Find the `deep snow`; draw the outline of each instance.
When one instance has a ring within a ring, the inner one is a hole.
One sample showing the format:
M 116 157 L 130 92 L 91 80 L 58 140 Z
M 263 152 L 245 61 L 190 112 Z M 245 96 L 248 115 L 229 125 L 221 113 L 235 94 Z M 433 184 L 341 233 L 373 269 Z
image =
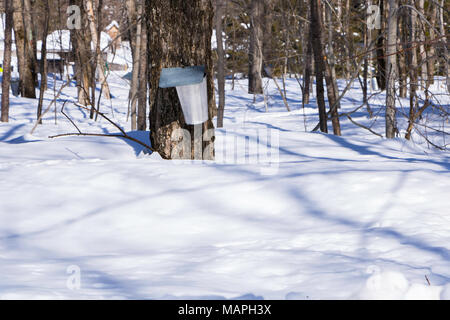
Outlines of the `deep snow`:
M 0 127 L 0 298 L 51 298 L 126 299 L 211 298 L 282 299 L 413 298 L 434 299 L 450 297 L 450 154 L 433 150 L 415 133 L 413 143 L 402 139 L 384 140 L 342 118 L 343 137 L 309 132 L 318 122 L 315 98 L 302 111 L 298 84 L 295 79 L 287 79 L 288 100 L 293 112 L 287 112 L 274 85 L 270 82 L 268 113 L 260 96 L 253 104 L 253 96 L 246 94 L 246 80 L 237 81 L 234 91 L 228 81 L 225 128 L 216 130 L 216 161 L 163 161 L 157 154 L 149 155 L 141 152 L 142 148 L 118 138 L 80 137 L 48 139 L 49 135 L 76 131 L 58 111 L 56 126 L 52 109 L 33 135 L 28 135 L 34 123 L 37 101 L 12 97 L 11 122 Z M 126 121 L 128 84 L 115 73 L 110 77 L 114 118 L 127 129 L 131 126 Z M 380 133 L 384 130 L 383 97 L 381 93 L 370 100 L 377 118 L 369 119 L 364 108 L 354 114 L 354 119 Z M 95 122 L 73 105 L 67 104 L 66 111 L 85 132 L 116 132 L 115 128 L 103 121 Z M 363 101 L 359 86 L 355 81 L 349 94 L 343 99 L 342 112 L 355 109 Z M 65 88 L 57 112 L 65 99 L 74 100 L 74 86 Z M 433 114 L 428 114 L 427 123 L 444 127 Z M 105 100 L 101 109 L 112 116 L 110 104 Z M 47 106 L 55 93 L 51 87 L 45 98 Z M 448 109 L 450 100 L 443 94 L 441 104 Z M 432 140 L 441 144 L 445 138 L 436 133 Z M 148 133 L 134 132 L 135 136 L 148 140 Z M 248 152 L 238 152 L 246 142 Z M 76 287 L 79 270 L 81 285 Z M 272 135 L 269 146 L 263 143 Z M 405 120 L 400 116 L 400 124 L 404 126 Z

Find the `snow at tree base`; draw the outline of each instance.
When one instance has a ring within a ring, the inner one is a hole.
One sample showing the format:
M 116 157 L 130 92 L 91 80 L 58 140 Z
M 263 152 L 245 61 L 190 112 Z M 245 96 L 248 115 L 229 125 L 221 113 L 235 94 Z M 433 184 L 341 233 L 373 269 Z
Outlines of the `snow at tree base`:
M 63 101 L 69 99 L 64 111 L 84 133 L 116 133 L 117 129 L 104 120 L 89 120 L 89 114 L 73 104 L 77 94 L 74 85 L 63 90 L 55 117 L 54 109 L 45 115 L 43 124 L 30 136 L 35 120 L 37 100 L 11 97 L 10 122 L 0 124 L 0 299 L 61 299 L 65 298 L 110 299 L 223 299 L 450 299 L 450 153 L 432 148 L 420 135 L 414 134 L 411 142 L 399 138 L 386 140 L 342 118 L 343 137 L 311 132 L 319 120 L 315 97 L 302 110 L 297 80 L 287 78 L 287 99 L 292 111 L 288 113 L 274 83 L 270 80 L 267 112 L 262 98 L 247 94 L 247 80 L 237 80 L 234 91 L 227 80 L 224 129 L 216 129 L 216 161 L 163 160 L 159 155 L 142 152 L 143 147 L 120 138 L 96 137 L 68 137 L 49 139 L 51 135 L 76 132 L 74 126 L 59 112 Z M 100 109 L 126 129 L 131 125 L 126 120 L 129 87 L 119 71 L 108 78 L 113 96 L 112 106 L 104 99 Z M 371 119 L 362 110 L 353 114 L 353 119 L 380 134 L 384 133 L 384 92 L 369 100 L 375 116 Z M 362 95 L 357 81 L 343 99 L 341 112 L 350 112 L 361 105 Z M 50 78 L 49 88 L 45 97 L 45 106 L 53 99 L 53 86 L 61 87 Z M 149 132 L 131 132 L 133 136 L 149 144 Z M 430 131 L 429 138 L 437 144 L 446 137 Z M 436 81 L 433 90 L 444 92 L 444 81 Z M 427 122 L 439 126 L 438 120 L 430 111 Z M 399 116 L 400 128 L 405 128 L 406 117 Z M 449 105 L 449 96 L 443 94 L 441 104 Z M 346 84 L 343 79 L 339 84 L 341 92 Z

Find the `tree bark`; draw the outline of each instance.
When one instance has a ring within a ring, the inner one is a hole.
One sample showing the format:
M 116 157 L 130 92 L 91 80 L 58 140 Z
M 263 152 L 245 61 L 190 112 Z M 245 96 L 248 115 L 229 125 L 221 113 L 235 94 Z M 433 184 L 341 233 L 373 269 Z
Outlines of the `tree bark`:
M 273 14 L 274 9 L 273 4 L 271 0 L 263 0 L 264 6 L 264 11 L 262 20 L 263 38 L 262 37 L 263 66 L 268 65 L 272 56 L 273 45 L 272 44 L 273 37 L 272 36 Z M 265 70 L 262 70 L 263 75 Z
M 224 60 L 225 58 L 223 44 L 223 34 L 222 36 L 223 28 L 223 17 L 225 9 L 225 5 L 222 0 L 216 0 L 216 9 L 215 22 L 216 30 L 217 52 L 218 57 L 217 66 L 217 76 L 218 86 L 219 100 L 217 122 L 217 127 L 221 128 L 223 127 L 223 123 L 225 104 L 225 64 Z
M 251 19 L 250 36 L 249 61 L 249 81 L 248 92 L 251 94 L 263 94 L 262 79 L 262 68 L 263 58 L 262 45 L 263 35 L 262 22 L 264 10 L 264 4 L 263 0 L 252 0 L 251 2 L 250 21 Z
M 142 15 L 142 23 L 140 52 L 139 65 L 139 81 L 138 104 L 138 114 L 137 129 L 144 132 L 147 128 L 147 101 L 148 75 L 147 77 L 148 70 L 147 66 L 148 62 L 147 52 L 147 26 L 146 19 L 145 15 Z
M 406 62 L 406 50 L 397 54 L 398 59 L 397 59 L 399 74 L 399 97 L 406 98 L 407 94 L 407 82 L 408 74 Z M 405 14 L 406 10 L 399 15 L 397 42 L 398 42 L 398 49 L 406 49 L 406 45 L 408 41 L 407 36 L 406 27 L 405 29 L 406 23 L 406 18 Z
M 22 0 L 13 0 L 13 20 L 15 36 L 15 40 L 17 53 L 20 81 L 20 88 L 22 96 L 28 98 L 36 98 L 35 85 L 35 78 L 33 74 L 33 64 L 28 51 L 29 47 L 27 44 L 27 38 L 26 31 L 24 23 L 24 9 L 23 5 Z
M 44 21 L 44 28 L 42 36 L 41 56 L 40 71 L 41 75 L 41 79 L 39 99 L 37 113 L 37 118 L 39 123 L 43 123 L 41 117 L 43 104 L 44 94 L 47 88 L 47 47 L 47 38 L 49 26 L 49 0 L 45 0 Z
M 328 5 L 326 8 L 326 12 L 328 28 L 328 51 L 327 58 L 325 62 L 325 76 L 327 88 L 327 92 L 330 111 L 332 117 L 332 121 L 333 131 L 335 135 L 341 135 L 340 120 L 339 121 L 338 109 L 340 109 L 340 102 L 338 101 L 339 95 L 338 85 L 337 83 L 335 67 L 335 61 L 333 45 L 333 25 L 331 8 Z
M 433 83 L 434 85 L 434 79 L 436 59 L 436 54 L 435 45 L 431 44 L 428 51 L 427 56 L 427 71 L 428 73 L 426 86 L 428 90 Z M 428 38 L 433 41 L 436 37 L 435 28 L 436 24 L 437 12 L 437 4 L 432 2 L 428 5 L 430 5 L 430 14 L 429 21 L 432 27 L 429 27 L 429 34 Z
M 302 101 L 303 105 L 305 104 L 309 104 L 310 96 L 310 90 L 312 70 L 312 64 L 313 56 L 311 39 L 310 32 L 311 34 L 310 27 L 310 23 L 305 24 L 306 32 L 304 37 L 304 42 L 302 47 L 304 56 L 304 63 L 303 86 L 303 94 Z
M 95 103 L 95 100 L 92 103 L 89 95 L 91 84 L 94 80 L 92 78 L 94 73 L 93 68 L 93 61 L 91 47 L 91 40 L 90 33 L 87 29 L 86 22 L 86 14 L 83 8 L 82 0 L 71 0 L 69 5 L 77 5 L 81 10 L 81 29 L 71 29 L 71 35 L 72 51 L 74 52 L 75 60 L 75 76 L 77 81 L 78 95 L 78 103 L 85 106 Z
M 135 58 L 136 36 L 136 31 L 138 22 L 137 13 L 137 3 L 136 5 L 137 0 L 126 0 L 125 7 L 126 5 L 127 15 L 128 30 L 128 34 L 130 41 L 132 54 L 133 62 Z
M 409 88 L 410 102 L 409 119 L 405 137 L 408 141 L 411 139 L 412 130 L 414 125 L 417 106 L 417 99 L 416 95 L 417 87 L 417 52 L 414 46 L 416 41 L 416 32 L 417 14 L 415 10 L 409 9 L 410 13 L 407 17 L 409 27 L 408 46 L 408 55 L 407 53 L 409 68 L 410 86 Z M 414 8 L 414 0 L 408 0 L 408 4 Z
M 382 91 L 386 89 L 386 62 L 385 39 L 386 24 L 385 19 L 385 0 L 380 0 L 379 4 L 380 8 L 380 20 L 381 28 L 378 33 L 377 48 L 376 52 L 377 56 L 377 81 L 379 89 Z
M 426 38 L 426 27 L 425 23 L 421 18 L 419 26 L 420 25 L 419 29 L 420 39 L 421 44 L 420 44 L 419 48 L 421 60 L 420 62 L 421 68 L 421 84 L 423 89 L 425 89 L 427 85 L 428 75 L 427 52 L 425 44 Z M 423 0 L 419 0 L 419 6 L 418 10 L 422 14 L 422 18 L 426 16 L 425 9 L 425 1 Z
M 36 88 L 38 81 L 37 72 L 38 68 L 37 59 L 36 35 L 32 15 L 33 9 L 30 0 L 23 0 L 23 6 L 24 10 L 23 15 L 24 26 L 26 31 L 26 53 L 31 64 L 33 80 Z
M 397 18 L 398 4 L 397 0 L 389 0 L 388 19 L 388 24 L 387 45 L 386 49 L 387 57 L 387 61 L 386 102 L 386 138 L 394 138 L 398 132 L 396 121 L 396 106 L 395 85 L 395 81 L 397 77 L 397 58 L 396 54 L 397 50 Z
M 350 20 L 351 15 L 350 4 L 350 0 L 345 0 L 345 9 L 346 15 L 344 21 L 344 27 L 345 37 L 351 41 Z M 345 76 L 347 80 L 349 80 L 351 76 L 351 63 L 349 59 L 346 59 L 345 64 Z M 346 47 L 345 45 L 345 51 L 346 57 L 350 57 L 350 50 L 347 45 Z
M 136 24 L 136 27 L 133 40 L 134 46 L 133 53 L 133 62 L 132 77 L 129 96 L 131 108 L 131 128 L 133 131 L 137 129 L 137 101 L 138 97 L 139 77 L 139 72 L 141 53 L 141 37 L 143 9 L 143 5 L 138 3 L 134 0 L 130 0 L 128 8 L 129 8 L 129 16 L 134 17 L 130 24 Z
M 328 132 L 326 108 L 325 104 L 323 80 L 325 70 L 325 66 L 323 44 L 323 30 L 321 18 L 322 17 L 321 10 L 321 0 L 310 0 L 311 20 L 311 27 L 310 29 L 312 46 L 313 46 L 315 66 L 316 82 L 316 96 L 319 111 L 320 129 L 321 131 L 326 133 Z
M 96 21 L 95 20 L 94 9 L 92 0 L 85 0 L 84 3 L 87 16 L 89 23 L 89 27 L 91 34 L 92 41 L 96 47 L 95 49 L 96 55 L 97 68 L 99 68 L 99 80 L 102 86 L 103 92 L 105 98 L 110 100 L 111 98 L 109 87 L 106 79 L 105 72 L 105 65 L 101 51 L 99 46 L 100 42 L 100 34 L 97 33 Z
M 11 75 L 11 60 L 12 38 L 12 24 L 13 16 L 12 5 L 11 0 L 5 0 L 5 14 L 6 18 L 5 25 L 5 45 L 4 52 L 3 69 L 2 90 L 1 109 L 1 113 L 0 122 L 9 122 L 9 95 Z
M 149 52 L 151 61 L 150 80 L 150 123 L 152 147 L 165 159 L 197 159 L 210 160 L 214 159 L 214 128 L 212 120 L 215 110 L 211 41 L 213 20 L 213 7 L 210 0 L 170 0 L 147 0 L 146 4 L 148 19 L 148 36 L 149 46 L 153 49 Z M 204 65 L 206 69 L 209 112 L 209 119 L 203 124 L 194 126 L 186 124 L 177 93 L 176 88 L 159 88 L 159 79 L 162 68 L 190 66 L 199 66 Z
M 445 38 L 446 33 L 444 25 L 444 0 L 441 0 L 440 5 L 439 16 L 439 20 L 440 32 L 442 39 L 444 58 L 444 73 L 446 77 L 447 91 L 450 95 L 450 56 L 448 50 L 448 42 L 446 36 Z

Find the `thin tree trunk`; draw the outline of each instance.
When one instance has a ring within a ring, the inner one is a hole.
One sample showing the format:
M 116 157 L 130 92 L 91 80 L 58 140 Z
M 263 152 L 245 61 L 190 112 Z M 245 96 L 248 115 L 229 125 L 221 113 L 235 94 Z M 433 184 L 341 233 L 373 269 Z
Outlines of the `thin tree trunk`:
M 363 103 L 368 105 L 368 70 L 369 66 L 368 64 L 369 58 L 367 53 L 364 57 L 363 68 Z M 369 43 L 369 28 L 365 27 L 363 33 L 364 31 L 364 49 L 368 51 Z
M 92 105 L 96 102 L 91 100 L 89 93 L 93 81 L 94 67 L 94 62 L 92 58 L 91 43 L 91 37 L 86 25 L 86 14 L 84 10 L 81 10 L 81 29 L 71 29 L 71 36 L 72 48 L 75 58 L 75 74 L 77 82 L 78 96 L 78 103 L 84 106 Z M 71 0 L 69 5 L 76 5 L 81 8 L 83 8 L 83 0 Z
M 427 71 L 428 73 L 426 86 L 428 90 L 433 83 L 434 85 L 434 79 L 436 59 L 436 54 L 435 45 L 430 45 L 427 55 Z M 437 14 L 437 4 L 432 2 L 428 5 L 430 5 L 430 16 L 429 21 L 432 27 L 429 27 L 429 34 L 428 38 L 433 41 L 436 37 L 435 30 Z
M 45 0 L 44 21 L 44 28 L 42 37 L 41 56 L 40 69 L 41 77 L 41 81 L 39 99 L 37 113 L 37 118 L 39 123 L 43 123 L 41 117 L 43 104 L 44 94 L 47 88 L 47 47 L 47 38 L 49 26 L 49 0 Z
M 377 81 L 379 89 L 382 91 L 386 89 L 386 62 L 385 39 L 386 24 L 385 13 L 385 0 L 380 0 L 379 4 L 380 8 L 380 24 L 381 28 L 378 33 L 376 55 L 377 53 Z
M 375 90 L 375 85 L 373 82 L 373 76 L 372 67 L 373 69 L 372 63 L 373 57 L 374 55 L 372 50 L 370 50 L 366 58 L 368 63 L 367 70 L 367 75 L 369 83 L 370 92 L 372 93 L 372 90 Z M 367 35 L 367 44 L 366 49 L 369 49 L 369 46 L 371 46 L 372 42 L 372 28 L 368 28 L 366 25 Z M 372 0 L 368 0 L 368 5 L 372 5 Z M 367 102 L 367 106 L 369 107 L 368 100 Z M 372 49 L 372 47 L 370 47 L 370 49 Z
M 147 25 L 145 15 L 142 15 L 142 23 L 140 52 L 139 65 L 139 81 L 138 104 L 138 114 L 137 129 L 144 132 L 147 128 L 147 97 L 148 79 L 147 74 L 148 70 L 147 65 L 148 60 L 147 57 Z
M 311 20 L 311 26 L 310 31 L 311 35 L 311 39 L 313 46 L 315 66 L 316 82 L 316 86 L 317 98 L 316 98 L 319 110 L 320 128 L 321 132 L 328 133 L 327 119 L 327 115 L 325 103 L 324 92 L 323 79 L 325 70 L 325 66 L 323 44 L 323 35 L 321 17 L 321 0 L 310 0 Z
M 439 15 L 440 19 L 439 18 L 440 31 L 442 39 L 444 51 L 444 64 L 447 88 L 447 91 L 450 95 L 450 58 L 449 54 L 448 49 L 447 37 L 445 37 L 446 33 L 444 25 L 444 0 L 441 0 L 440 5 Z
M 249 61 L 249 81 L 248 92 L 252 94 L 263 94 L 262 81 L 262 42 L 263 36 L 262 21 L 264 9 L 264 5 L 263 0 L 251 0 L 251 10 L 250 17 L 251 23 L 250 38 Z
M 426 27 L 425 22 L 423 22 L 421 18 L 420 21 L 420 28 L 419 26 L 420 41 L 421 43 L 419 47 L 420 55 L 421 59 L 420 63 L 421 67 L 421 80 L 422 88 L 425 90 L 428 77 L 427 58 L 427 52 L 424 42 L 425 44 L 426 38 Z M 419 7 L 418 9 L 422 16 L 426 16 L 424 7 L 425 5 L 425 1 L 423 0 L 419 0 Z
M 19 69 L 20 81 L 20 87 L 22 96 L 28 98 L 36 98 L 35 85 L 35 79 L 33 73 L 33 65 L 27 50 L 28 50 L 26 31 L 24 24 L 24 10 L 22 0 L 13 0 L 13 6 L 14 10 L 13 16 L 13 20 L 15 36 L 15 42 L 16 46 Z
M 310 24 L 307 24 L 306 35 L 304 39 L 303 49 L 305 49 L 305 46 L 307 51 L 303 50 L 304 55 L 305 55 L 304 62 L 303 88 L 303 95 L 302 99 L 304 104 L 309 104 L 310 96 L 311 77 L 312 73 L 312 62 L 313 58 L 312 45 L 310 33 L 311 33 L 310 28 Z
M 137 5 L 137 15 L 135 15 L 135 20 L 131 23 L 137 23 L 134 41 L 135 45 L 134 49 L 133 62 L 132 78 L 131 82 L 129 98 L 131 105 L 131 128 L 133 131 L 137 129 L 137 102 L 138 98 L 139 76 L 139 72 L 141 53 L 141 35 L 142 25 L 143 7 L 140 3 L 136 3 L 135 0 L 131 0 L 132 4 L 130 3 L 129 7 L 130 11 L 131 16 L 136 9 Z
M 31 66 L 31 70 L 35 87 L 38 83 L 37 78 L 37 69 L 38 71 L 37 56 L 36 37 L 34 25 L 32 17 L 32 8 L 30 0 L 23 0 L 23 9 L 24 7 L 23 17 L 24 25 L 26 33 L 26 53 L 30 62 Z
M 232 49 L 233 54 L 232 59 L 232 90 L 234 90 L 235 86 L 235 77 L 237 66 L 236 52 L 236 34 L 235 19 L 232 20 L 233 35 L 232 44 L 233 42 Z
M 351 41 L 350 20 L 351 15 L 350 8 L 350 0 L 345 0 L 345 9 L 346 15 L 344 21 L 344 27 L 345 37 Z M 349 59 L 346 59 L 345 64 L 345 76 L 347 80 L 349 80 L 351 76 L 351 63 Z M 350 57 L 350 54 L 348 46 L 345 46 L 345 49 L 346 57 Z
M 406 98 L 407 94 L 407 79 L 408 75 L 406 63 L 406 59 L 405 52 L 401 52 L 397 54 L 398 59 L 397 59 L 399 74 L 399 97 Z M 405 20 L 406 18 L 404 12 L 399 16 L 398 29 L 398 33 L 397 37 L 398 41 L 397 47 L 400 48 L 405 49 L 406 43 L 408 42 L 405 27 L 406 25 Z
M 263 0 L 264 4 L 264 11 L 262 20 L 263 22 L 263 40 L 262 44 L 263 48 L 263 66 L 268 66 L 271 58 L 272 58 L 272 53 L 273 47 L 272 43 L 273 39 L 272 35 L 273 15 L 273 8 L 271 0 Z M 264 73 L 264 69 L 262 72 Z
M 289 18 L 286 13 L 287 13 L 287 8 L 283 7 L 283 17 L 284 41 L 284 49 L 283 70 L 282 76 L 283 94 L 285 98 L 287 96 L 286 91 L 286 76 L 288 71 L 289 53 L 290 41 L 289 28 L 288 23 L 289 25 Z M 285 4 L 285 2 L 282 3 Z
M 409 28 L 408 46 L 408 62 L 409 66 L 410 88 L 409 86 L 410 94 L 410 105 L 408 126 L 406 132 L 405 139 L 410 140 L 415 120 L 415 116 L 417 108 L 417 99 L 416 95 L 417 87 L 417 53 L 416 48 L 412 47 L 415 45 L 416 37 L 416 32 L 417 14 L 415 10 L 410 9 L 409 15 L 407 16 Z M 414 0 L 408 0 L 408 4 L 414 8 Z
M 333 131 L 335 135 L 341 135 L 340 120 L 339 121 L 338 109 L 340 109 L 340 102 L 338 101 L 339 95 L 338 87 L 336 78 L 336 74 L 334 61 L 333 36 L 333 24 L 331 12 L 331 9 L 327 4 L 325 13 L 326 13 L 328 29 L 328 51 L 327 58 L 325 62 L 325 76 L 327 88 L 327 92 L 330 110 L 332 118 Z
M 216 17 L 215 17 L 217 48 L 218 59 L 217 64 L 217 75 L 218 85 L 219 101 L 217 123 L 218 128 L 223 128 L 223 123 L 225 104 L 225 70 L 223 40 L 223 34 L 222 36 L 223 28 L 223 17 L 225 6 L 222 0 L 216 0 Z
M 111 98 L 109 87 L 105 75 L 105 65 L 102 54 L 98 45 L 100 40 L 99 38 L 100 36 L 97 31 L 92 0 L 85 0 L 84 3 L 87 16 L 89 23 L 89 27 L 91 34 L 92 41 L 96 47 L 96 56 L 97 68 L 99 68 L 99 80 L 102 86 L 102 90 L 105 98 L 110 100 Z
M 398 4 L 397 0 L 389 0 L 388 19 L 388 23 L 387 46 L 386 50 L 387 56 L 387 62 L 386 105 L 386 138 L 394 138 L 398 131 L 396 121 L 396 106 L 395 85 L 395 81 L 397 77 L 397 59 L 396 55 L 397 49 L 397 18 Z
M 1 113 L 0 122 L 9 122 L 9 95 L 11 75 L 11 60 L 12 38 L 12 30 L 13 16 L 12 5 L 11 0 L 5 0 L 5 14 L 6 18 L 5 25 L 5 45 L 4 52 L 3 69 L 2 90 L 1 109 Z
M 130 41 L 131 48 L 133 61 L 134 61 L 135 57 L 136 38 L 137 20 L 137 13 L 136 4 L 137 0 L 126 0 L 125 6 L 127 11 L 128 34 Z

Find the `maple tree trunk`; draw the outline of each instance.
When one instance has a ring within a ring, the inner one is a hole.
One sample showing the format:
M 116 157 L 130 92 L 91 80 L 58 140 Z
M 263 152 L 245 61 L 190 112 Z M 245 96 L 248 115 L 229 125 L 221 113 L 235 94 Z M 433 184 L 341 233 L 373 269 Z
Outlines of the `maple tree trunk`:
M 152 146 L 164 159 L 197 159 L 210 160 L 214 159 L 214 126 L 212 120 L 216 112 L 215 108 L 211 41 L 214 11 L 210 0 L 170 0 L 147 0 L 146 7 L 149 47 L 153 50 L 149 51 L 151 64 L 150 75 L 150 135 Z M 162 68 L 167 68 L 189 66 L 202 66 L 206 67 L 209 118 L 205 123 L 198 125 L 186 125 L 179 99 L 175 88 L 159 88 L 159 81 Z M 190 137 L 179 137 L 180 129 L 185 133 L 189 133 Z

